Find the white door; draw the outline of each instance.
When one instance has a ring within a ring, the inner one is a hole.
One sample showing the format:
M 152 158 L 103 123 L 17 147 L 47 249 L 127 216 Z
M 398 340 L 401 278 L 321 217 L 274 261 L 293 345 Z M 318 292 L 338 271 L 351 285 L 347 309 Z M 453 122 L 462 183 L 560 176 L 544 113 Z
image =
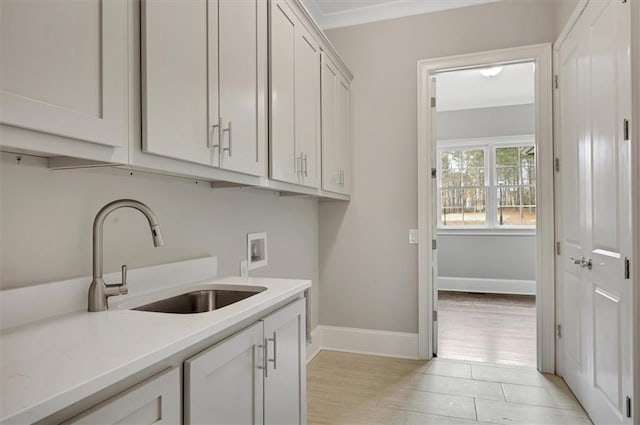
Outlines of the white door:
M 61 0 L 53 2 L 35 1 L 3 0 L 0 4 L 0 122 L 9 125 L 114 147 L 122 146 L 127 136 L 127 60 L 127 2 L 123 0 Z
M 562 68 L 561 103 L 561 166 L 569 164 L 566 168 L 561 168 L 563 201 L 562 205 L 564 250 L 560 266 L 563 289 L 563 309 L 565 329 L 562 333 L 563 374 L 596 424 L 632 423 L 627 411 L 627 397 L 632 397 L 631 342 L 631 285 L 626 276 L 625 263 L 631 247 L 629 142 L 626 137 L 625 122 L 630 116 L 629 4 L 616 1 L 592 1 L 588 5 L 572 35 L 561 47 Z
M 295 48 L 295 137 L 297 149 L 300 155 L 300 183 L 305 186 L 314 187 L 319 187 L 320 181 L 320 69 L 320 48 L 316 41 L 302 25 L 298 25 L 296 33 Z
M 300 299 L 263 319 L 265 342 L 267 346 L 267 368 L 265 376 L 265 425 L 306 425 L 306 341 L 305 318 L 305 303 L 304 299 Z
M 263 326 L 261 321 L 184 362 L 184 425 L 263 425 L 263 379 L 264 375 L 263 338 Z
M 121 394 L 114 397 L 85 412 L 65 423 L 65 425 L 93 425 L 97 424 L 106 425 L 114 424 L 127 425 L 159 424 L 172 425 L 181 423 L 181 385 L 180 372 L 178 368 L 174 368 L 135 386 Z
M 270 8 L 270 41 L 271 47 L 270 64 L 271 120 L 270 149 L 271 179 L 292 183 L 298 183 L 300 163 L 295 145 L 295 68 L 296 28 L 300 24 L 286 1 L 272 1 Z
M 150 153 L 207 165 L 217 165 L 217 152 L 211 146 L 217 142 L 217 132 L 209 131 L 208 118 L 208 25 L 207 10 L 217 8 L 208 8 L 206 0 L 195 0 L 184 2 L 160 0 L 144 0 L 142 4 L 142 54 L 143 150 Z M 214 101 L 211 113 L 215 114 L 217 110 L 217 93 Z M 209 57 L 211 64 L 217 70 L 216 59 Z M 215 32 L 215 25 L 210 29 Z
M 430 278 L 433 283 L 432 304 L 433 311 L 436 312 L 432 316 L 432 353 L 437 357 L 438 349 L 438 340 L 439 336 L 438 329 L 438 268 L 437 246 L 438 232 L 438 211 L 440 211 L 441 201 L 441 195 L 438 185 L 439 177 L 441 172 L 437 147 L 437 143 L 432 143 L 430 155 L 432 159 L 431 170 L 431 193 L 436 193 L 437 201 L 431 203 L 431 209 L 430 214 L 433 218 L 430 222 L 432 239 L 431 246 L 431 274 Z M 430 129 L 431 135 L 431 140 L 437 140 L 437 118 L 436 102 L 431 102 L 430 115 L 431 113 L 431 125 Z M 434 75 L 430 77 L 431 92 L 435 100 L 437 96 L 437 79 Z
M 562 255 L 557 265 L 558 299 L 563 306 L 562 315 L 559 320 L 561 337 L 558 341 L 559 358 L 558 364 L 559 372 L 580 399 L 585 400 L 588 379 L 586 335 L 587 317 L 587 271 L 571 260 L 581 258 L 585 243 L 587 200 L 587 176 L 588 170 L 583 168 L 587 160 L 587 105 L 590 92 L 588 84 L 587 39 L 574 32 L 563 42 L 559 59 L 559 107 L 559 142 L 556 155 L 561 159 L 561 172 L 557 177 L 556 209 L 561 213 L 557 218 Z
M 240 1 L 218 0 L 219 95 L 219 106 L 222 132 L 220 144 L 222 149 L 220 167 L 230 170 L 258 176 L 266 176 L 266 149 L 267 129 L 266 125 L 267 51 L 267 0 L 248 0 Z

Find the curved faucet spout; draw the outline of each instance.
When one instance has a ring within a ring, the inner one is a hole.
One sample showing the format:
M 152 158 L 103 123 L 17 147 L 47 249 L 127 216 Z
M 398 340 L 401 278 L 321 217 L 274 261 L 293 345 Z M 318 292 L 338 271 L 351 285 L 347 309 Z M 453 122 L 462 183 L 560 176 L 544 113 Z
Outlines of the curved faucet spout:
M 89 290 L 89 297 L 88 310 L 92 312 L 97 311 L 103 311 L 107 309 L 107 297 L 127 292 L 125 273 L 123 269 L 123 282 L 119 285 L 105 285 L 103 278 L 103 228 L 106 217 L 112 212 L 121 208 L 132 208 L 138 210 L 147 218 L 150 228 L 154 245 L 156 248 L 165 244 L 162 236 L 157 218 L 153 210 L 143 203 L 130 199 L 121 199 L 112 202 L 104 206 L 98 213 L 95 218 L 93 225 L 93 280 Z

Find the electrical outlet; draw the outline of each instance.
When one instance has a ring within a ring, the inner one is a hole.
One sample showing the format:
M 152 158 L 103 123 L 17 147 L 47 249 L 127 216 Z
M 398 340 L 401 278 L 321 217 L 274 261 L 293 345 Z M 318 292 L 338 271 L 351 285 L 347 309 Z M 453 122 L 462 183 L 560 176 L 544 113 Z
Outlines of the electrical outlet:
M 248 265 L 247 260 L 243 260 L 241 261 L 240 262 L 240 276 L 243 277 L 248 277 Z
M 409 244 L 418 244 L 419 238 L 419 236 L 418 229 L 409 229 Z

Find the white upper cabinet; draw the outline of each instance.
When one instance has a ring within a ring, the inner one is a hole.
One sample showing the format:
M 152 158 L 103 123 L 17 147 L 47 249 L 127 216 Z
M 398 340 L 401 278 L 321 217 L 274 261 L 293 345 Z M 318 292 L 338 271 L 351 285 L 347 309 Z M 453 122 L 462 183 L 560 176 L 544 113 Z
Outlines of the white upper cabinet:
M 329 56 L 325 52 L 322 56 L 322 183 L 322 189 L 333 192 L 350 195 L 350 84 Z
M 207 0 L 197 0 L 181 2 L 161 0 L 145 0 L 142 4 L 142 31 L 143 115 L 143 147 L 146 152 L 203 164 L 218 165 L 212 147 L 215 135 L 209 130 L 207 40 Z M 213 105 L 213 115 L 217 116 L 217 95 L 214 84 L 213 93 L 216 99 Z M 217 58 L 213 58 L 213 69 L 217 71 Z
M 125 0 L 78 0 L 39 1 L 3 0 L 0 4 L 0 122 L 8 125 L 111 147 L 124 146 L 127 139 L 127 68 L 127 9 Z M 31 149 L 27 144 L 21 148 Z
M 271 68 L 271 179 L 313 187 L 319 187 L 320 177 L 320 47 L 286 0 L 276 0 L 271 3 L 271 56 L 270 60 Z
M 142 16 L 143 151 L 257 176 L 266 175 L 266 138 L 267 32 L 266 0 L 229 1 L 199 0 L 176 2 L 161 0 L 144 0 Z

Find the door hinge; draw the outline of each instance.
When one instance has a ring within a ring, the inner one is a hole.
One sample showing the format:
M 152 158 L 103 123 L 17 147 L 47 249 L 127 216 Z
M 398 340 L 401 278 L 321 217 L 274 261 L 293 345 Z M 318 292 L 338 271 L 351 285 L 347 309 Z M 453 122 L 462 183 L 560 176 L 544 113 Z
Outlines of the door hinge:
M 627 418 L 631 418 L 632 416 L 631 410 L 632 408 L 632 404 L 631 399 L 628 395 L 626 398 L 626 416 Z
M 624 119 L 623 122 L 623 140 L 625 141 L 629 141 L 630 139 L 629 119 Z
M 437 241 L 436 239 L 432 239 L 432 249 L 435 250 L 437 249 Z
M 560 160 L 559 158 L 555 158 L 554 167 L 555 165 L 555 171 L 558 172 L 560 171 Z
M 558 75 L 554 75 L 554 85 L 555 89 L 558 89 L 559 87 L 559 79 Z
M 557 255 L 561 255 L 561 244 L 560 242 L 556 242 L 556 253 Z
M 438 320 L 438 311 L 434 310 L 433 312 L 433 316 L 432 317 L 434 322 L 437 322 Z
M 556 328 L 556 334 L 558 338 L 562 338 L 562 331 L 561 324 L 558 324 Z
M 431 176 L 432 178 L 436 178 L 437 176 L 437 170 L 436 168 L 432 168 L 431 171 Z
M 626 280 L 630 279 L 630 261 L 628 257 L 625 257 L 624 262 L 624 279 Z
M 430 100 L 431 107 L 434 108 L 436 107 L 436 99 L 435 97 L 431 97 Z

